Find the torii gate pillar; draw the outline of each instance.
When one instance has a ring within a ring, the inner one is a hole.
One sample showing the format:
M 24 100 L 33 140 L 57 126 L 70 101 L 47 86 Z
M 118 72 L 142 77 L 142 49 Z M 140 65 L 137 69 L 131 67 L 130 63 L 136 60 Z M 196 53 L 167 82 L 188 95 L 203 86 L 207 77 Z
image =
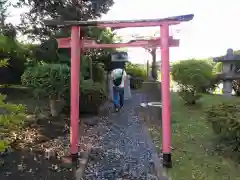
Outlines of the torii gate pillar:
M 79 120 L 79 93 L 80 73 L 80 51 L 81 53 L 80 27 L 78 26 L 73 26 L 71 30 L 71 76 L 70 85 L 71 83 L 70 89 L 71 95 L 70 100 L 71 106 L 70 110 L 71 112 L 70 119 L 71 119 L 70 124 L 70 151 L 72 155 L 77 157 L 78 155 L 78 141 Z
M 161 60 L 162 64 L 161 71 L 161 90 L 162 96 L 161 94 L 162 100 L 162 140 L 163 138 L 162 145 L 163 161 L 163 165 L 166 167 L 172 167 L 171 154 L 171 119 L 170 114 L 171 116 L 170 109 L 170 91 L 169 64 L 169 24 L 166 23 L 161 25 L 160 30 L 161 42 L 160 40 L 161 56 Z

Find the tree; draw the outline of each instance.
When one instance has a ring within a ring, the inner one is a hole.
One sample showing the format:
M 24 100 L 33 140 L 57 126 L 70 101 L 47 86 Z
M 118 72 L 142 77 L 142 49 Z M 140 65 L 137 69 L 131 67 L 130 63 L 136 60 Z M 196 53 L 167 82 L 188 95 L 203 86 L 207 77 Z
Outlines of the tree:
M 0 0 L 0 27 L 3 27 L 5 25 L 5 21 L 8 15 L 7 10 L 9 6 L 9 4 L 8 0 Z
M 157 48 L 144 48 L 151 54 L 152 58 L 152 63 L 151 68 L 152 66 L 151 74 L 153 79 L 157 80 L 158 76 L 157 73 L 157 69 L 156 56 Z
M 4 35 L 12 39 L 15 39 L 16 37 L 17 32 L 16 31 L 15 27 L 10 23 L 6 23 L 6 18 L 9 16 L 8 9 L 11 5 L 10 2 L 10 0 L 0 0 L 0 34 L 3 35 Z
M 57 43 L 55 38 L 50 38 L 46 40 L 41 41 L 43 42 L 42 43 L 36 46 L 32 46 L 33 57 L 36 59 L 31 62 L 35 63 L 41 62 L 43 61 L 49 63 L 62 63 L 70 65 L 70 53 L 69 49 L 58 49 Z M 93 78 L 95 72 L 92 70 L 96 67 L 91 67 L 94 66 L 99 67 L 99 63 L 105 64 L 104 65 L 105 70 L 107 70 L 110 65 L 111 61 L 110 53 L 111 53 L 116 50 L 114 49 L 86 49 L 84 50 L 86 51 L 82 52 L 85 57 L 86 58 L 81 58 L 81 71 L 83 70 L 82 67 L 87 68 L 87 78 Z M 99 43 L 112 43 L 115 39 L 115 35 L 111 30 L 107 29 L 101 29 L 94 27 L 89 27 L 88 30 L 85 35 L 85 39 L 97 39 L 98 44 Z M 57 36 L 57 37 L 61 37 L 60 32 Z
M 99 18 L 103 14 L 107 13 L 112 5 L 114 4 L 113 0 L 56 0 L 58 1 L 46 0 L 42 1 L 36 0 L 18 0 L 18 7 L 26 6 L 30 8 L 29 12 L 25 13 L 21 18 L 22 22 L 19 27 L 24 34 L 28 34 L 32 38 L 36 38 L 45 39 L 45 38 L 59 33 L 59 31 L 54 28 L 44 26 L 43 20 L 48 19 L 71 20 L 84 20 L 95 19 Z M 69 29 L 64 27 L 61 31 L 66 32 L 65 36 L 69 36 Z
M 54 39 L 61 37 L 70 37 L 70 29 L 69 27 L 58 29 L 51 27 L 46 27 L 42 21 L 46 19 L 71 20 L 84 20 L 95 19 L 100 18 L 102 14 L 107 13 L 109 9 L 113 4 L 113 0 L 75 0 L 71 1 L 61 0 L 56 1 L 48 0 L 43 1 L 35 0 L 18 0 L 18 7 L 27 6 L 30 10 L 22 16 L 22 22 L 19 28 L 23 34 L 28 35 L 31 39 L 36 40 L 40 40 L 41 44 L 33 48 L 32 50 L 37 60 L 43 61 L 42 60 L 53 63 L 61 62 L 66 63 L 70 63 L 70 51 L 67 49 L 59 49 L 58 51 L 56 40 Z M 91 39 L 89 38 L 97 39 L 98 42 L 105 43 L 112 43 L 113 41 L 114 34 L 110 31 L 106 29 L 101 29 L 94 27 L 88 27 L 84 28 L 81 28 L 81 35 L 86 39 Z M 92 61 L 104 62 L 105 65 L 109 59 L 109 53 L 114 51 L 110 49 L 106 50 L 100 49 L 92 49 L 84 51 L 84 55 L 88 57 L 90 65 Z
M 6 67 L 0 67 L 0 83 L 5 84 L 19 83 L 20 81 L 20 77 L 22 73 L 24 70 L 24 64 L 25 60 L 27 57 L 28 51 L 16 40 L 16 36 L 17 32 L 14 26 L 10 23 L 6 23 L 6 19 L 9 15 L 7 9 L 11 7 L 10 0 L 0 0 L 0 59 L 7 59 L 8 61 L 8 66 Z
M 204 60 L 201 60 L 191 59 L 189 60 L 184 60 L 174 63 L 172 66 L 171 74 L 174 81 L 177 82 L 180 88 L 179 94 L 184 101 L 188 104 L 195 104 L 197 100 L 201 97 L 202 89 L 210 86 L 213 79 L 215 78 L 212 72 L 213 68 L 209 63 Z

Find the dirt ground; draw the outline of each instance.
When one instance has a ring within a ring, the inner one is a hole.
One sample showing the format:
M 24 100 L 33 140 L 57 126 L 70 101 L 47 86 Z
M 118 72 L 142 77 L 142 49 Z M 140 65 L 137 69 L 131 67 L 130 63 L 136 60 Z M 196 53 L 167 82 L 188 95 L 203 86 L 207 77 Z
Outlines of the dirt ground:
M 11 135 L 14 140 L 12 141 L 11 146 L 6 152 L 0 155 L 0 179 L 5 180 L 70 180 L 74 179 L 76 167 L 72 166 L 69 156 L 69 115 L 62 115 L 58 118 L 54 118 L 49 115 L 48 104 L 48 100 L 38 100 L 31 97 L 28 91 L 22 89 L 4 90 L 8 97 L 7 101 L 25 105 L 28 117 L 32 119 L 22 130 L 15 132 Z M 91 128 L 83 125 L 80 126 L 81 137 L 79 145 L 80 151 L 84 151 L 87 143 L 91 143 L 91 134 L 90 132 Z
M 3 162 L 0 171 L 0 180 L 27 179 L 31 180 L 37 179 L 41 180 L 42 179 L 72 179 L 73 175 L 71 167 L 64 167 L 61 158 L 67 154 L 68 147 L 68 139 L 63 131 L 65 127 L 63 121 L 59 119 L 57 122 L 50 119 L 42 119 L 33 124 L 29 127 L 24 128 L 23 131 L 19 132 L 16 139 L 11 144 L 11 149 L 6 152 L 1 158 Z

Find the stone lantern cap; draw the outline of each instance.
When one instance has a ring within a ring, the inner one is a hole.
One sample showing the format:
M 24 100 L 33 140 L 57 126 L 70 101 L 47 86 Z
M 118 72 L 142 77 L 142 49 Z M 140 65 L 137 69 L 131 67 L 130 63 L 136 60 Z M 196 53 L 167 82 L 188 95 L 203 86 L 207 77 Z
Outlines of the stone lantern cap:
M 113 52 L 111 55 L 111 61 L 114 62 L 128 62 L 128 53 L 123 51 L 124 52 L 116 51 L 118 52 Z
M 233 62 L 240 61 L 240 54 L 235 54 L 233 53 L 233 49 L 229 48 L 227 51 L 226 55 L 218 57 L 213 58 L 213 61 L 218 62 Z

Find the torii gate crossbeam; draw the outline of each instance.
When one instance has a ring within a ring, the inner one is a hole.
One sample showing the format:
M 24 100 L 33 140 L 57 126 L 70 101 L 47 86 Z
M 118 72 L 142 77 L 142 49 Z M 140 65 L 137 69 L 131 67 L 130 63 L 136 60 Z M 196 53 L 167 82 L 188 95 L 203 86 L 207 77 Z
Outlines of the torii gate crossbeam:
M 169 26 L 192 20 L 194 16 L 192 13 L 187 15 L 177 16 L 160 19 L 155 19 L 127 21 L 68 21 L 46 20 L 45 24 L 49 26 L 53 26 L 62 27 L 67 26 L 71 27 L 71 38 L 64 38 L 58 39 L 58 44 L 59 48 L 71 48 L 71 96 L 71 115 L 70 119 L 71 123 L 70 128 L 70 151 L 72 155 L 76 157 L 78 153 L 78 143 L 79 139 L 78 135 L 79 127 L 79 85 L 80 61 L 80 57 L 81 49 L 86 48 L 108 48 L 131 47 L 161 47 L 161 59 L 162 63 L 161 74 L 161 78 L 162 87 L 161 85 L 162 99 L 162 141 L 163 163 L 165 167 L 172 167 L 171 154 L 171 132 L 170 109 L 170 99 L 169 56 L 169 47 L 176 47 L 179 45 L 179 41 L 169 37 Z M 143 40 L 132 42 L 127 43 L 105 44 L 99 44 L 94 41 L 90 40 L 85 40 L 81 39 L 80 29 L 87 26 L 93 26 L 103 28 L 111 27 L 112 28 L 140 27 L 158 26 L 160 29 L 160 38 L 155 39 L 151 40 Z

